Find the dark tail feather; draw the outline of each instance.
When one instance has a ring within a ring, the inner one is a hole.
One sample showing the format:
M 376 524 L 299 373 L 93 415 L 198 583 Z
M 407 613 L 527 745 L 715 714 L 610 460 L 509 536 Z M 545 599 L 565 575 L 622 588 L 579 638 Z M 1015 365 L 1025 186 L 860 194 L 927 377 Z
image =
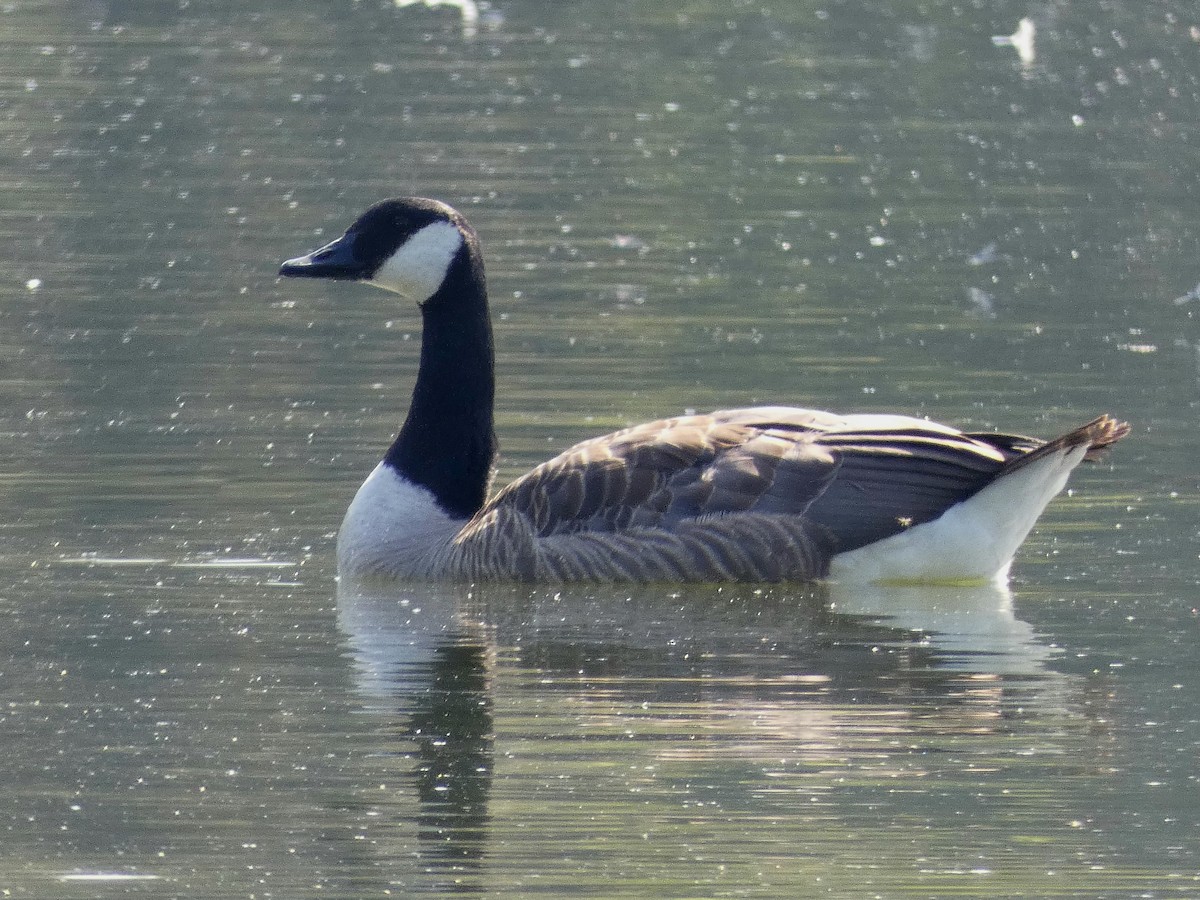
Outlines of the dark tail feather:
M 1128 435 L 1131 429 L 1129 424 L 1104 414 L 1084 425 L 1046 443 L 1008 463 L 998 475 L 1007 475 L 1049 455 L 1071 450 L 1085 444 L 1087 448 L 1084 458 L 1092 462 L 1099 458 L 1102 451 Z

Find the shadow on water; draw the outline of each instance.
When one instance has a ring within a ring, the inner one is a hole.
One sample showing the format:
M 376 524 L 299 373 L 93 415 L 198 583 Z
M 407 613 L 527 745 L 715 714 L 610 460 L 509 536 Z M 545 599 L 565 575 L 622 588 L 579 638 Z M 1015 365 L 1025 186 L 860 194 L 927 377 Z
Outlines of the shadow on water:
M 678 710 L 717 711 L 743 759 L 768 759 L 784 741 L 798 759 L 861 752 L 863 715 L 891 716 L 951 734 L 1002 728 L 1003 706 L 1016 703 L 1056 716 L 1068 702 L 1064 677 L 1046 667 L 1054 654 L 1015 613 L 1007 588 L 888 588 L 824 585 L 797 588 L 729 586 L 563 586 L 343 585 L 338 595 L 338 623 L 346 641 L 360 699 L 368 711 L 391 721 L 415 798 L 419 853 L 430 873 L 467 892 L 488 854 L 497 730 L 512 731 L 498 719 L 497 682 L 525 684 L 539 699 L 569 702 L 589 693 L 602 693 L 620 716 L 661 714 L 661 728 L 678 727 Z M 851 706 L 867 711 L 849 725 L 842 716 Z M 582 730 L 570 740 L 590 740 Z

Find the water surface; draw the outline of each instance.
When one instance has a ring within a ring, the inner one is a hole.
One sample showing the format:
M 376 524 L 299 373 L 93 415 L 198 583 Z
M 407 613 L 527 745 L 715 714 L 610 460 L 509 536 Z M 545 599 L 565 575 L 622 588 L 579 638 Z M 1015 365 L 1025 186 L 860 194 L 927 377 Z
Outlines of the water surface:
M 1196 223 L 1199 19 L 1184 3 L 961 4 L 488 4 L 473 27 L 449 7 L 206 3 L 154 6 L 113 2 L 12 4 L 0 11 L 0 133 L 8 278 L 0 280 L 0 612 L 0 680 L 8 762 L 0 776 L 0 889 L 22 897 L 586 896 L 1185 897 L 1198 893 L 1197 473 L 1191 450 L 1198 399 Z M 278 283 L 276 264 L 335 234 L 371 201 L 406 192 L 437 196 L 463 209 L 483 236 L 496 325 L 502 482 L 582 437 L 663 414 L 764 402 L 927 415 L 955 425 L 1054 435 L 1105 410 L 1133 421 L 1134 434 L 1052 506 L 1018 558 L 1011 590 L 855 590 L 827 587 L 448 588 L 336 584 L 332 544 L 344 506 L 399 422 L 416 365 L 418 316 L 391 297 L 358 286 Z M 1034 61 L 990 42 L 1030 13 L 1038 26 Z

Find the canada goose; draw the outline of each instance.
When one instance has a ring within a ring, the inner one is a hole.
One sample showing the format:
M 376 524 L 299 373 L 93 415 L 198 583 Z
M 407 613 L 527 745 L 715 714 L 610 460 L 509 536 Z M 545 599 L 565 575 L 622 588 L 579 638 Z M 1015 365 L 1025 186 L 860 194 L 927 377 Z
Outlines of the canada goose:
M 383 459 L 360 487 L 343 520 L 338 541 L 339 572 L 347 576 L 377 575 L 421 579 L 489 579 L 635 581 L 797 581 L 824 578 L 900 582 L 1003 580 L 1019 545 L 1077 463 L 1128 434 L 1129 426 L 1104 415 L 1050 442 L 1006 434 L 970 433 L 903 415 L 847 415 L 778 406 L 738 409 L 663 419 L 585 441 L 532 470 L 487 499 L 497 447 L 493 430 L 494 354 L 481 249 L 476 233 L 458 212 L 437 200 L 389 199 L 369 208 L 338 240 L 282 264 L 282 276 L 364 281 L 417 301 L 424 321 L 419 369 L 407 418 Z

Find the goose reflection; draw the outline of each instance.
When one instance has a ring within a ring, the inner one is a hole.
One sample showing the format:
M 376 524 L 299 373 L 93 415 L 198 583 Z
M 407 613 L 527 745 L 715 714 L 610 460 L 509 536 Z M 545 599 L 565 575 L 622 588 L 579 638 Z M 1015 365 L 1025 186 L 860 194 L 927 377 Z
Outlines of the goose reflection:
M 1004 710 L 1017 704 L 1059 714 L 1066 704 L 1063 678 L 1047 666 L 1054 653 L 1015 612 L 1007 587 L 905 588 L 823 585 L 795 588 L 700 585 L 535 587 L 511 585 L 367 585 L 344 582 L 339 586 L 338 615 L 362 705 L 394 729 L 397 759 L 415 796 L 418 853 L 430 870 L 461 885 L 486 859 L 495 767 L 496 691 L 506 711 L 527 703 L 512 685 L 533 686 L 534 702 L 577 721 L 580 732 L 604 741 L 605 728 L 646 727 L 656 735 L 675 734 L 655 751 L 661 760 L 734 756 L 741 762 L 778 763 L 782 751 L 797 760 L 875 753 L 900 734 L 950 735 L 1001 727 Z M 694 742 L 691 729 L 727 735 L 720 740 Z M 536 728 L 536 717 L 516 724 L 512 728 Z
M 763 671 L 819 667 L 832 645 L 858 651 L 886 644 L 934 671 L 1042 677 L 1055 651 L 1040 641 L 1033 628 L 1015 615 L 1012 592 L 1003 585 L 948 587 L 821 584 L 797 587 L 720 585 L 600 586 L 575 585 L 554 587 L 357 584 L 344 581 L 339 588 L 338 621 L 351 649 L 357 684 L 366 705 L 394 708 L 396 700 L 425 691 L 438 666 L 447 664 L 449 647 L 473 646 L 480 665 L 489 670 L 497 648 L 508 648 L 523 667 L 573 667 L 584 657 L 604 656 L 632 666 L 693 667 L 702 658 L 717 676 L 722 666 L 751 665 Z M 829 673 L 853 679 L 853 672 L 838 673 L 833 665 Z
M 400 719 L 394 726 L 397 758 L 408 764 L 408 782 L 415 790 L 418 809 L 415 819 L 418 853 L 436 879 L 460 889 L 480 867 L 490 818 L 488 808 L 493 769 L 493 712 L 489 682 L 492 650 L 483 630 L 462 618 L 458 594 L 449 591 L 367 590 L 339 590 L 338 623 L 349 644 L 356 685 L 365 708 L 380 715 Z
M 1041 642 L 1031 625 L 1015 616 L 1012 593 L 1007 586 L 987 585 L 955 587 L 894 586 L 882 587 L 866 585 L 847 590 L 834 586 L 830 593 L 830 609 L 836 613 L 867 620 L 925 638 L 933 655 L 937 669 L 995 675 L 1047 675 L 1046 665 L 1055 655 L 1054 649 Z

